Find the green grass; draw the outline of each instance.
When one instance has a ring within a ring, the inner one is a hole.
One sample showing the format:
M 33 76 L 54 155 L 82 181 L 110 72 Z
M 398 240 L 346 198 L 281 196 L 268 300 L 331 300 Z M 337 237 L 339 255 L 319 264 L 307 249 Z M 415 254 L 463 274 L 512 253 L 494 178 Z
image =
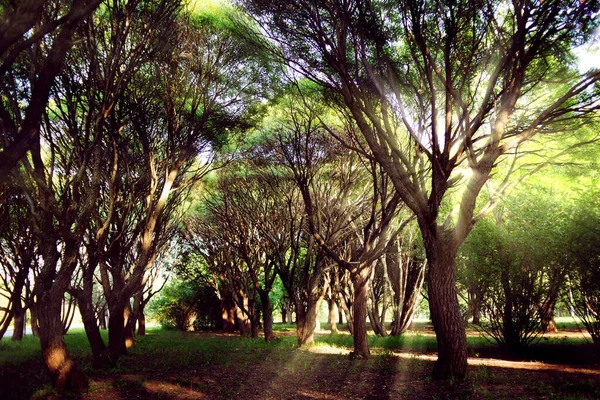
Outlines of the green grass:
M 342 388 L 330 394 L 350 398 L 362 398 L 374 387 L 380 388 L 399 377 L 410 375 L 419 384 L 408 388 L 400 386 L 408 397 L 466 398 L 471 394 L 479 398 L 501 398 L 505 395 L 500 388 L 518 383 L 527 395 L 546 398 L 589 398 L 600 397 L 600 383 L 592 378 L 569 375 L 568 379 L 544 379 L 544 385 L 532 384 L 537 380 L 523 377 L 518 370 L 481 366 L 472 368 L 467 386 L 450 382 L 443 385 L 428 377 L 432 362 L 419 357 L 419 353 L 437 351 L 435 337 L 411 330 L 401 337 L 368 337 L 373 356 L 368 360 L 359 360 L 329 352 L 297 350 L 294 325 L 277 324 L 275 330 L 280 333 L 278 340 L 268 344 L 261 339 L 246 339 L 238 336 L 188 333 L 149 327 L 147 336 L 140 337 L 128 356 L 121 358 L 116 368 L 108 370 L 96 370 L 92 368 L 88 342 L 83 330 L 72 331 L 65 338 L 70 352 L 91 380 L 91 393 L 121 393 L 125 399 L 129 396 L 148 397 L 147 383 L 159 380 L 180 387 L 198 390 L 210 398 L 228 398 L 274 387 L 292 396 L 300 389 L 318 392 Z M 5 365 L 5 384 L 14 382 L 24 388 L 21 398 L 39 397 L 44 398 L 52 394 L 45 377 L 37 339 L 27 336 L 21 344 L 9 341 L 0 342 L 0 362 Z M 352 337 L 347 334 L 330 334 L 323 332 L 315 335 L 315 345 L 350 350 L 353 346 Z M 468 345 L 473 356 L 483 349 L 497 348 L 482 337 L 468 337 Z M 348 382 L 360 382 L 365 373 L 372 378 L 368 387 Z M 19 364 L 32 357 L 37 358 L 37 362 L 28 362 L 24 370 Z M 414 354 L 398 356 L 398 351 L 408 351 Z
M 40 356 L 40 345 L 39 340 L 31 335 L 26 335 L 22 341 L 13 341 L 4 337 L 0 342 L 0 365 L 9 364 L 18 364 L 26 360 Z

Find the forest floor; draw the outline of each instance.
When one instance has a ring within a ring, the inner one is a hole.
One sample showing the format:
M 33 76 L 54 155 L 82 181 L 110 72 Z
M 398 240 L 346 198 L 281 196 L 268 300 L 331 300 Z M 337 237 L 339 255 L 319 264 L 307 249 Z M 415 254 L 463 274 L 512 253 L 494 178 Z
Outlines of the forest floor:
M 345 333 L 331 335 L 327 330 L 316 334 L 316 346 L 304 349 L 295 347 L 295 332 L 291 325 L 277 327 L 278 341 L 268 344 L 261 340 L 244 339 L 232 334 L 200 332 L 188 333 L 152 330 L 136 344 L 114 369 L 105 371 L 93 369 L 83 332 L 67 335 L 67 343 L 73 355 L 90 378 L 90 389 L 82 399 L 305 399 L 568 399 L 600 399 L 600 351 L 586 342 L 578 329 L 563 329 L 559 333 L 547 335 L 526 353 L 507 354 L 480 336 L 479 332 L 469 329 L 469 360 L 468 379 L 462 382 L 432 380 L 430 374 L 436 355 L 435 337 L 429 325 L 421 325 L 399 338 L 369 338 L 372 355 L 368 360 L 349 358 L 353 339 Z M 7 352 L 16 350 L 2 341 L 0 345 L 0 399 L 41 399 L 60 398 L 51 391 L 39 354 L 25 342 L 18 358 L 7 357 Z

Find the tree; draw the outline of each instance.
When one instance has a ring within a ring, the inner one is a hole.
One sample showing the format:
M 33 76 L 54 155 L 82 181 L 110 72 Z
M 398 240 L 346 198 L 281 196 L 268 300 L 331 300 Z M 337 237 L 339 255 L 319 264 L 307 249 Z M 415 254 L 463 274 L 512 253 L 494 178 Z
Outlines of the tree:
M 0 217 L 4 222 L 0 230 L 0 294 L 6 301 L 6 307 L 2 308 L 3 315 L 0 321 L 0 340 L 3 336 L 13 320 L 14 322 L 12 340 L 22 340 L 25 328 L 25 313 L 33 302 L 30 278 L 37 269 L 38 261 L 37 247 L 34 233 L 29 223 L 31 216 L 28 207 L 27 195 L 21 191 L 18 186 L 12 185 L 5 193 L 5 202 L 0 203 Z
M 378 258 L 385 253 L 390 240 L 394 239 L 407 221 L 402 221 L 395 226 L 400 196 L 394 195 L 391 183 L 383 170 L 377 165 L 363 146 L 361 153 L 350 151 L 333 138 L 327 136 L 326 131 L 335 132 L 336 137 L 359 148 L 363 145 L 357 138 L 351 124 L 329 124 L 326 128 L 319 118 L 327 111 L 307 96 L 293 95 L 283 101 L 282 116 L 267 132 L 271 130 L 274 137 L 266 140 L 266 158 L 280 168 L 284 168 L 296 184 L 304 202 L 308 230 L 324 254 L 342 268 L 349 271 L 354 293 L 353 318 L 354 354 L 359 357 L 368 357 L 369 353 L 366 328 L 367 306 L 373 269 Z
M 0 19 L 0 68 L 2 99 L 0 103 L 0 173 L 2 177 L 0 181 L 0 195 L 11 171 L 39 139 L 38 132 L 54 80 L 60 72 L 66 56 L 73 44 L 72 38 L 80 22 L 97 8 L 101 0 L 63 2 L 55 1 L 34 0 L 25 2 L 3 2 Z M 18 75 L 24 71 L 29 75 L 29 79 L 21 79 Z M 25 98 L 26 107 L 21 106 Z
M 375 158 L 389 176 L 398 194 L 417 219 L 427 256 L 429 305 L 438 343 L 438 358 L 433 371 L 435 378 L 464 377 L 467 365 L 466 337 L 457 298 L 455 258 L 460 247 L 473 227 L 499 200 L 503 185 L 494 192 L 486 205 L 478 204 L 481 191 L 501 157 L 513 155 L 521 144 L 537 134 L 563 130 L 588 118 L 590 111 L 598 107 L 597 94 L 593 87 L 600 78 L 600 70 L 579 77 L 568 69 L 571 45 L 583 42 L 594 27 L 593 19 L 598 3 L 573 1 L 509 2 L 450 1 L 446 2 L 334 1 L 326 3 L 304 0 L 281 3 L 248 0 L 244 3 L 277 46 L 274 50 L 291 68 L 317 82 L 332 92 L 332 97 L 352 116 Z M 461 195 L 455 207 L 443 208 L 453 191 Z
M 569 285 L 567 289 L 569 293 L 569 301 L 578 316 L 591 336 L 595 345 L 600 345 L 600 256 L 598 244 L 600 220 L 598 198 L 598 180 L 596 175 L 586 182 L 586 187 L 576 205 L 575 212 L 567 230 L 569 250 L 569 259 L 572 264 L 568 271 Z

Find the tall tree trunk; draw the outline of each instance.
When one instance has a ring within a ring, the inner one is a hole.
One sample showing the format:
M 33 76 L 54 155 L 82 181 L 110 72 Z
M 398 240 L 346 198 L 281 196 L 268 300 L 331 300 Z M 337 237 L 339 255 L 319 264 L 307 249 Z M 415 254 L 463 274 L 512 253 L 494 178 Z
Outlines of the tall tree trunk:
M 134 296 L 134 306 L 132 309 L 130 302 L 128 301 L 125 308 L 125 342 L 127 348 L 131 348 L 135 343 L 136 339 L 135 334 L 136 326 L 138 319 L 139 309 L 141 301 L 141 294 Z
M 235 310 L 236 314 L 236 319 L 237 327 L 239 331 L 241 336 L 246 337 L 250 337 L 251 333 L 250 324 L 248 317 L 240 308 L 236 306 Z
M 35 305 L 37 318 L 39 325 L 40 343 L 44 360 L 51 378 L 53 386 L 60 394 L 66 391 L 72 391 L 79 392 L 87 390 L 88 386 L 88 381 L 86 376 L 78 370 L 77 366 L 69 356 L 64 340 L 63 331 L 64 327 L 61 318 L 61 313 L 62 293 L 58 293 L 51 291 L 48 294 L 39 298 Z
M 339 325 L 343 325 L 343 312 L 342 307 L 338 306 L 338 323 Z M 338 304 L 337 302 L 336 304 Z
M 145 336 L 146 334 L 146 320 L 145 316 L 144 307 L 142 307 L 139 313 L 137 320 L 138 324 L 137 333 L 138 336 Z
M 32 334 L 35 337 L 40 337 L 39 326 L 39 324 L 37 316 L 37 312 L 35 311 L 35 307 L 32 307 L 28 310 L 30 310 L 30 323 Z
M 107 350 L 109 359 L 112 364 L 116 364 L 117 360 L 123 355 L 127 354 L 126 338 L 125 333 L 125 309 L 126 305 L 125 302 L 114 302 L 116 303 L 109 307 L 108 330 L 108 346 Z
M 309 299 L 305 310 L 302 304 L 296 304 L 296 311 L 297 337 L 299 347 L 306 346 L 310 346 L 314 344 L 314 334 L 316 326 L 317 306 L 317 302 L 313 300 Z
M 352 276 L 352 282 L 354 290 L 353 317 L 353 326 L 354 348 L 352 353 L 355 357 L 362 358 L 367 358 L 371 355 L 368 345 L 367 328 L 366 324 L 367 316 L 367 310 L 369 294 L 369 284 L 372 274 L 372 266 L 364 267 Z
M 223 331 L 229 333 L 234 332 L 235 328 L 235 304 L 230 294 L 226 294 L 220 299 L 220 303 L 222 319 Z
M 264 332 L 264 337 L 266 342 L 270 342 L 274 340 L 275 336 L 273 332 L 273 308 L 267 291 L 263 290 L 259 292 L 261 300 L 263 312 L 263 320 L 264 324 L 263 328 Z
M 92 353 L 94 367 L 99 368 L 105 368 L 111 366 L 106 353 L 106 346 L 101 336 L 99 328 L 97 324 L 95 313 L 92 305 L 90 301 L 84 300 L 78 296 L 78 304 L 84 327 Z
M 336 318 L 335 301 L 332 294 L 330 298 L 328 300 L 328 322 L 330 325 L 331 333 L 337 333 L 338 331 L 337 329 Z
M 106 313 L 107 309 L 107 305 L 104 305 L 100 310 L 98 314 L 98 324 L 100 329 L 105 330 L 107 329 L 107 317 Z
M 321 315 L 320 311 L 321 299 L 319 299 L 316 305 L 315 310 L 315 332 L 320 332 L 321 330 L 321 323 L 320 319 Z
M 20 341 L 24 338 L 25 322 L 25 316 L 26 310 L 22 306 L 20 301 L 15 305 L 17 309 L 15 310 L 13 318 L 13 331 L 12 338 L 10 338 L 14 341 Z
M 466 375 L 467 365 L 467 347 L 465 327 L 463 325 L 457 296 L 455 259 L 456 251 L 448 241 L 453 239 L 448 239 L 431 235 L 425 235 L 424 240 L 429 268 L 428 273 L 428 289 L 431 318 L 436 334 L 438 346 L 438 358 L 434 366 L 433 373 L 434 378 L 443 379 L 453 378 L 462 379 Z
M 513 350 L 517 350 L 522 347 L 513 322 L 513 295 L 510 281 L 509 272 L 510 265 L 502 265 L 503 269 L 501 273 L 501 282 L 505 298 L 502 316 L 502 332 L 507 348 Z
M 349 331 L 352 336 L 354 335 L 354 319 L 352 311 L 351 308 L 353 303 L 344 299 L 342 294 L 340 294 L 340 299 L 339 304 L 341 304 L 341 307 L 346 317 L 347 325 Z M 350 302 L 350 306 L 349 305 Z

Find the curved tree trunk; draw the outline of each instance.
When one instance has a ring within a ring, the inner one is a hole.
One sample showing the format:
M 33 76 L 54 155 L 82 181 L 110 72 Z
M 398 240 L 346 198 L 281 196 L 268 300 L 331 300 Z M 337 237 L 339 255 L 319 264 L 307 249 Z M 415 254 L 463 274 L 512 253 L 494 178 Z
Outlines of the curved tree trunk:
M 103 368 L 110 367 L 106 353 L 106 346 L 102 338 L 98 327 L 95 313 L 92 301 L 92 287 L 89 281 L 84 280 L 84 288 L 79 290 L 73 290 L 71 294 L 77 298 L 77 303 L 88 340 L 92 352 L 94 368 Z
M 267 291 L 260 291 L 260 295 L 263 311 L 263 318 L 264 324 L 263 328 L 265 341 L 269 342 L 275 339 L 275 336 L 273 332 L 273 308 Z
M 467 365 L 467 347 L 465 327 L 463 325 L 457 296 L 455 259 L 456 251 L 441 238 L 424 237 L 428 263 L 428 290 L 431 318 L 436 334 L 438 346 L 438 358 L 434 366 L 433 374 L 434 378 L 443 379 L 453 378 L 462 379 L 466 375 Z
M 352 353 L 355 357 L 366 358 L 370 357 L 370 351 L 368 345 L 367 327 L 366 324 L 369 293 L 369 284 L 372 274 L 372 266 L 363 268 L 352 276 L 352 282 L 354 290 L 353 317 L 353 326 L 354 348 Z
M 540 317 L 541 327 L 543 332 L 558 332 L 555 320 L 555 307 L 557 299 L 556 297 L 548 297 L 540 306 Z

